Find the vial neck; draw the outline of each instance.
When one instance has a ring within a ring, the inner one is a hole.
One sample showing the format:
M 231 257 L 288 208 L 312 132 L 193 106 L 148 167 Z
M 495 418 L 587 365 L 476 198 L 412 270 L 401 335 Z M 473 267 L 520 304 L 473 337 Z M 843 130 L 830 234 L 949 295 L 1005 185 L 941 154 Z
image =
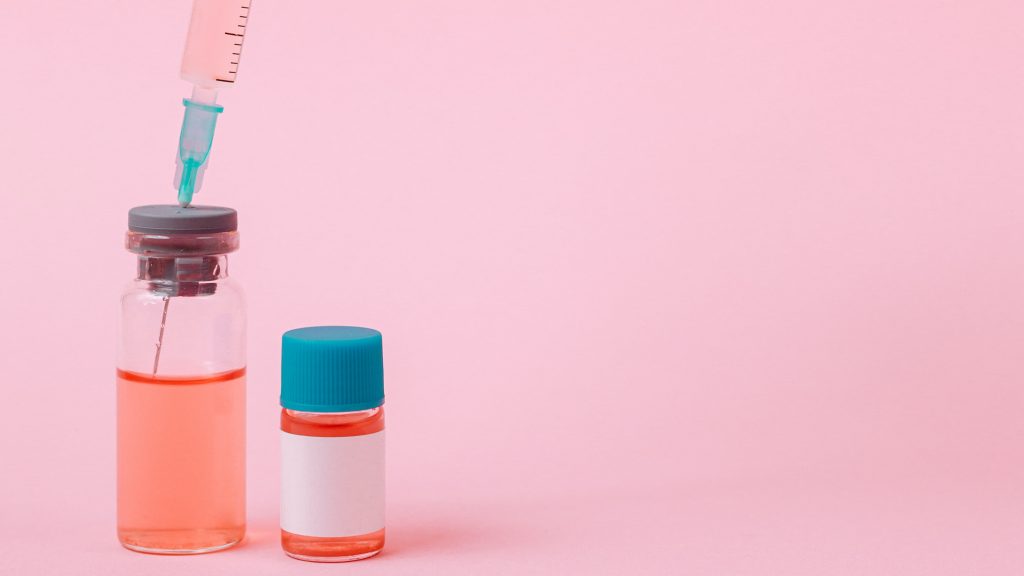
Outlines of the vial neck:
M 164 256 L 146 256 L 142 255 L 138 256 L 137 279 L 161 284 L 170 283 L 203 282 L 212 282 L 228 277 L 228 259 L 226 254 L 215 255 L 174 257 Z
M 345 436 L 357 436 L 376 433 L 384 430 L 384 416 L 383 407 L 377 407 L 372 409 L 350 412 L 320 413 L 300 411 L 283 408 L 281 415 L 281 431 L 297 435 L 330 437 Z

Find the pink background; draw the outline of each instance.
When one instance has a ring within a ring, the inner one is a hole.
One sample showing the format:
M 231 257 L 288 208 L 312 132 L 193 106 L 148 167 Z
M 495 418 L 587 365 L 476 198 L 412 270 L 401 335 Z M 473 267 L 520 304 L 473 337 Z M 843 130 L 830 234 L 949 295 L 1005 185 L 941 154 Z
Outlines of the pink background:
M 256 1 L 237 86 L 228 93 L 201 202 L 232 205 L 241 213 L 243 244 L 232 271 L 247 287 L 250 307 L 249 540 L 238 550 L 196 558 L 149 557 L 121 550 L 114 535 L 114 325 L 117 294 L 134 270 L 121 242 L 130 205 L 174 201 L 170 180 L 186 84 L 177 78 L 190 1 L 5 1 L 0 4 L 0 151 L 3 416 L 0 420 L 0 574 L 631 574 L 1009 574 L 1024 571 L 1024 391 L 1024 265 L 1022 5 L 1019 1 L 728 1 L 720 0 Z M 277 374 L 281 331 L 317 322 L 371 325 L 384 331 L 389 428 L 389 542 L 384 556 L 357 565 L 329 568 L 286 559 L 277 546 Z

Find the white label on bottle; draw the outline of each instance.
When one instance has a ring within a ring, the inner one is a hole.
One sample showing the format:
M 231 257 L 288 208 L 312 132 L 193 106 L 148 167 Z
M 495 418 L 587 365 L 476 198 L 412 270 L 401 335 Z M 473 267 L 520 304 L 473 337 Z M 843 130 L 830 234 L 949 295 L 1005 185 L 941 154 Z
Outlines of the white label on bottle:
M 384 430 L 372 434 L 340 437 L 319 437 L 299 435 L 282 432 L 281 528 L 293 534 L 318 537 L 341 537 L 367 534 L 384 528 Z

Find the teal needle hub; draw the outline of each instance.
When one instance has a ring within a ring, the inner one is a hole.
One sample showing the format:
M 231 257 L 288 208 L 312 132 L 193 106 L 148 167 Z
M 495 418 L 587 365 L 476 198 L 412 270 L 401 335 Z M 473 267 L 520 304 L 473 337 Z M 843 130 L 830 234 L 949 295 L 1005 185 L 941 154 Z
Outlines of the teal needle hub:
M 175 185 L 178 189 L 178 201 L 181 206 L 190 206 L 193 196 L 201 187 L 203 174 L 212 145 L 217 118 L 224 108 L 220 105 L 200 102 L 186 97 L 183 101 L 185 111 L 179 141 Z

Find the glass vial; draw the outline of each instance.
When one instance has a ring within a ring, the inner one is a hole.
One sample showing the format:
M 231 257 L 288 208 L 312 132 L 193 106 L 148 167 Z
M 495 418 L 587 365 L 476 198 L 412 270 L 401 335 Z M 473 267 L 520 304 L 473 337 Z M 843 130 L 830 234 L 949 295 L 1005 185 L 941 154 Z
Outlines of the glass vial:
M 130 210 L 126 248 L 137 256 L 137 276 L 122 293 L 117 368 L 117 496 L 118 537 L 124 546 L 134 551 L 163 554 L 195 554 L 224 549 L 241 541 L 245 532 L 245 307 L 239 287 L 228 278 L 228 254 L 238 248 L 237 215 L 233 208 L 158 206 L 140 206 Z
M 296 559 L 319 562 L 345 562 L 374 556 L 383 548 L 385 536 L 384 524 L 385 490 L 382 338 L 378 331 L 366 328 L 326 326 L 297 329 L 284 333 L 282 346 L 281 425 L 282 480 L 281 489 L 281 541 L 285 553 Z

